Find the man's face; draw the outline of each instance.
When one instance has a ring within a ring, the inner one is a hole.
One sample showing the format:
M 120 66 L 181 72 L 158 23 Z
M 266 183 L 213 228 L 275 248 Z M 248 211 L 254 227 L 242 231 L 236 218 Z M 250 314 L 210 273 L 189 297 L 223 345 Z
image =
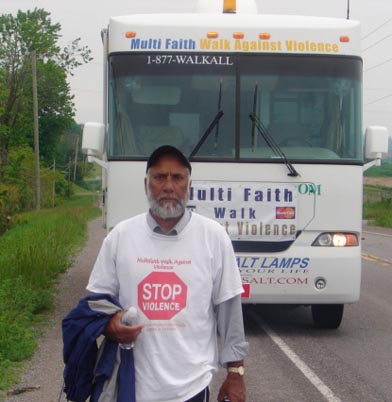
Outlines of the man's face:
M 190 177 L 188 168 L 182 165 L 180 161 L 174 156 L 167 155 L 161 157 L 157 163 L 149 169 L 145 182 L 145 189 L 151 210 L 159 217 L 163 219 L 167 219 L 180 217 L 184 212 L 188 198 L 188 193 L 190 181 Z

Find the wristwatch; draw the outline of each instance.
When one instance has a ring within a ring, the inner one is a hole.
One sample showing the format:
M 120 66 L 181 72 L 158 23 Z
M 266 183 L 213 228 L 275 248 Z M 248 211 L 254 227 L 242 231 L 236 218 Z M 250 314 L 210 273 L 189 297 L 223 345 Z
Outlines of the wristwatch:
M 243 376 L 245 374 L 245 370 L 243 366 L 239 366 L 237 367 L 228 367 L 227 371 L 230 373 L 235 373 L 241 375 L 239 376 Z

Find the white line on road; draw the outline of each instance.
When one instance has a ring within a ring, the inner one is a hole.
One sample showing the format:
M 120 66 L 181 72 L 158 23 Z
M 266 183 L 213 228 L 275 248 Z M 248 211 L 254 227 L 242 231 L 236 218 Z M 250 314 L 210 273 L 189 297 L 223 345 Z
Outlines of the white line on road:
M 386 237 L 392 237 L 392 235 L 390 234 L 384 233 L 380 233 L 376 232 L 368 231 L 363 230 L 362 233 L 365 233 L 375 235 Z
M 258 317 L 256 315 L 252 314 L 256 321 L 272 340 L 293 363 L 304 375 L 316 388 L 324 397 L 328 402 L 342 402 L 339 398 L 335 396 L 331 389 L 325 384 L 287 344 L 277 335 L 275 331 L 270 328 L 265 322 Z

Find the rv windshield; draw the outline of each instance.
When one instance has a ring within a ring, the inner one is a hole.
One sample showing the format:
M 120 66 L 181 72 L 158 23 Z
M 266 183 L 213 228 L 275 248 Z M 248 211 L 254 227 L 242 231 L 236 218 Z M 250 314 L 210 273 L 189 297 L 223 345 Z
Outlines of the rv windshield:
M 175 145 L 196 160 L 259 161 L 281 161 L 254 127 L 254 121 L 248 116 L 255 115 L 290 161 L 303 162 L 320 160 L 331 163 L 358 163 L 362 162 L 361 95 L 361 60 L 357 58 L 309 56 L 228 54 L 116 54 L 109 57 L 109 135 L 107 143 L 109 160 L 145 159 L 160 144 Z

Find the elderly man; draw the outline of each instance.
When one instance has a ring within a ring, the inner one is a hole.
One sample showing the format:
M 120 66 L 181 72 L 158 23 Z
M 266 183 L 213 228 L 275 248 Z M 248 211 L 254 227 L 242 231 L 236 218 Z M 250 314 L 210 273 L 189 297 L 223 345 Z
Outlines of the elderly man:
M 191 165 L 185 156 L 176 148 L 166 145 L 155 150 L 148 159 L 145 182 L 145 189 L 150 207 L 148 212 L 121 222 L 109 234 L 104 242 L 91 275 L 87 289 L 92 292 L 108 294 L 117 298 L 124 309 L 134 306 L 138 308 L 138 316 L 130 326 L 123 325 L 121 319 L 125 311 L 118 312 L 111 317 L 105 329 L 105 336 L 121 344 L 131 344 L 134 352 L 137 402 L 205 402 L 209 400 L 209 385 L 219 362 L 227 368 L 228 373 L 218 395 L 218 401 L 245 402 L 245 393 L 243 360 L 247 351 L 243 325 L 241 302 L 242 285 L 230 239 L 222 227 L 216 222 L 186 209 L 191 178 Z M 218 333 L 222 344 L 218 353 L 217 342 Z

